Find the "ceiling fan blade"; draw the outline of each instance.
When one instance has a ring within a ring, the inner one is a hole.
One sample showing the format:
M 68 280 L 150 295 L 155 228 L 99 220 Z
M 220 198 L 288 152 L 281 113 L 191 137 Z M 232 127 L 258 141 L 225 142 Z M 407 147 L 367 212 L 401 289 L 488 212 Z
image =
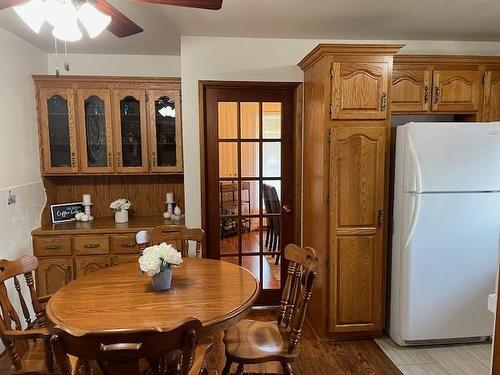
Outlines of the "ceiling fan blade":
M 3 9 L 18 5 L 19 5 L 27 1 L 28 0 L 0 0 L 0 10 Z
M 91 0 L 95 7 L 112 18 L 111 22 L 107 28 L 107 30 L 114 34 L 116 37 L 122 38 L 143 32 L 143 29 L 115 8 L 105 0 Z
M 221 9 L 223 0 L 133 0 L 131 1 L 146 3 L 150 3 L 168 5 L 173 5 L 178 6 L 199 8 L 206 9 L 217 10 Z

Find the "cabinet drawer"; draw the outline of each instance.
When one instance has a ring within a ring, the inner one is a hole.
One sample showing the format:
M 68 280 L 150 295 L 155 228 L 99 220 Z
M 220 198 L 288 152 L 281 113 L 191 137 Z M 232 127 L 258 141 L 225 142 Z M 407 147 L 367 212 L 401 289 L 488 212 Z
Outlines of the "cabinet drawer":
M 34 248 L 36 256 L 52 256 L 67 255 L 71 255 L 71 238 L 66 236 L 59 237 L 35 237 L 33 241 Z
M 111 236 L 111 248 L 113 253 L 120 254 L 134 254 L 139 253 L 139 249 L 135 240 L 135 234 L 131 234 L 129 235 L 119 235 Z
M 75 236 L 74 239 L 74 248 L 75 254 L 83 255 L 84 254 L 109 254 L 109 236 Z

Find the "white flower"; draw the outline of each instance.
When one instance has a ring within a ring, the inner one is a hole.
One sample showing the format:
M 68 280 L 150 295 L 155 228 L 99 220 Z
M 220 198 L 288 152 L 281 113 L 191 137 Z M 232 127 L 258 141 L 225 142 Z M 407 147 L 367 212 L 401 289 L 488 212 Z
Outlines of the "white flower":
M 114 211 L 119 211 L 126 210 L 130 209 L 131 205 L 131 203 L 129 200 L 122 198 L 116 200 L 110 204 L 110 208 Z
M 163 243 L 151 246 L 144 249 L 142 255 L 139 259 L 140 269 L 144 272 L 148 274 L 148 276 L 152 276 L 172 266 L 179 266 L 182 262 L 182 255 L 170 244 Z

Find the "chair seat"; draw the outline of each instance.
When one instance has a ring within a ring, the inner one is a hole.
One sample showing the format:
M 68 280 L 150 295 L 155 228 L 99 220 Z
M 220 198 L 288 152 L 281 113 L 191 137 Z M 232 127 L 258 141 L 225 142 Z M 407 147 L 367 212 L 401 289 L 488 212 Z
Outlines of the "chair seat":
M 288 353 L 288 339 L 289 335 L 286 330 L 278 326 L 277 321 L 270 321 L 264 322 L 245 319 L 229 329 L 225 333 L 224 339 L 226 355 L 231 357 L 234 361 L 242 363 L 255 363 L 286 359 L 289 360 L 297 357 L 297 352 Z

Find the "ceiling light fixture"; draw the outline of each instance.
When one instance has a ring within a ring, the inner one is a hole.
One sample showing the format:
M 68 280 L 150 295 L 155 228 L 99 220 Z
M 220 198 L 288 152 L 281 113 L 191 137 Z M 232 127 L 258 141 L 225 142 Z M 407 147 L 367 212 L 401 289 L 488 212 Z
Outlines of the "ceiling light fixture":
M 83 35 L 78 24 L 78 19 L 87 31 L 90 38 L 94 38 L 107 28 L 111 21 L 111 17 L 98 10 L 95 6 L 88 2 L 84 2 L 77 10 L 72 0 L 31 0 L 22 5 L 14 7 L 15 11 L 32 30 L 39 33 L 41 27 L 45 21 L 54 27 L 52 32 L 53 36 L 62 41 L 72 42 L 81 39 Z
M 35 33 L 39 33 L 41 27 L 45 21 L 45 9 L 43 0 L 32 0 L 21 5 L 13 7 L 15 11 L 18 15 Z

